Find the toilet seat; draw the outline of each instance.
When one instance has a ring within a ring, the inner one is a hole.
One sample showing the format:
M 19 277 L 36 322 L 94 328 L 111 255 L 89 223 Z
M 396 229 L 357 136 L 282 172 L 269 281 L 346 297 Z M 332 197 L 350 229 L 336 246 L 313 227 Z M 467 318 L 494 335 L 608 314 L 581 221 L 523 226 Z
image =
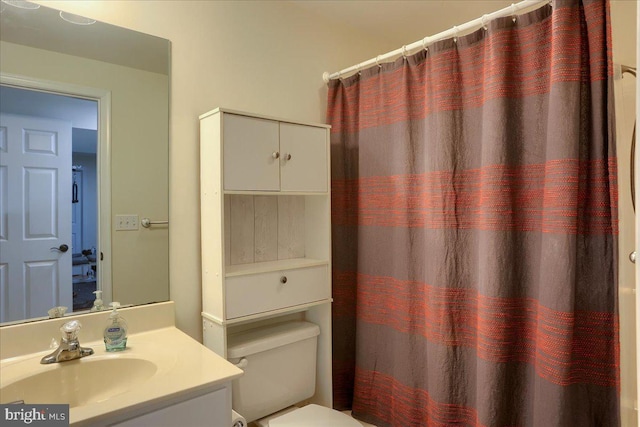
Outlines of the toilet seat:
M 299 409 L 294 410 L 269 421 L 269 427 L 359 427 L 363 427 L 359 422 L 345 414 L 332 409 L 314 404 L 310 404 Z

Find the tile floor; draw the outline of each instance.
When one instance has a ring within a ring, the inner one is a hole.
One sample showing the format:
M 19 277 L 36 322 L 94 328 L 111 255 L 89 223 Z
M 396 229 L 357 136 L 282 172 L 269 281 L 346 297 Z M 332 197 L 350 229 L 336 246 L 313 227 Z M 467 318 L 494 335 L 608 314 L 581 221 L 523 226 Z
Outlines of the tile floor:
M 363 427 L 376 427 L 375 425 L 366 423 L 361 421 L 357 420 Z M 254 423 L 249 423 L 249 426 L 247 427 L 256 427 L 256 424 Z M 351 411 L 342 411 L 348 415 L 351 415 Z

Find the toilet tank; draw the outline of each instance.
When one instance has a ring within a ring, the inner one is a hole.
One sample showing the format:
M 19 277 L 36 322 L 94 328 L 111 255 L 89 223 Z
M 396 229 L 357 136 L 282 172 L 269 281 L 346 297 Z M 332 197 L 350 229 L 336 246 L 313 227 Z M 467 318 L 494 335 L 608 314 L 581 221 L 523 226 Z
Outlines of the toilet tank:
M 249 422 L 273 413 L 313 396 L 315 391 L 317 337 L 320 331 L 317 325 L 303 321 L 290 321 L 241 332 L 228 336 L 227 356 L 229 361 L 240 366 L 244 371 L 244 375 L 232 382 L 232 408 Z

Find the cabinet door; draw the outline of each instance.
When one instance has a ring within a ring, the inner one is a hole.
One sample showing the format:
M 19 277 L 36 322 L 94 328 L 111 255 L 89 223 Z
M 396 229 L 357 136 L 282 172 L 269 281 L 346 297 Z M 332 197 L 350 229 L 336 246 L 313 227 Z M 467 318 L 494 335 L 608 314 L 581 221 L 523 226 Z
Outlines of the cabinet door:
M 279 153 L 279 131 L 278 122 L 255 118 L 225 113 L 223 121 L 224 183 L 224 190 L 255 190 L 278 191 L 280 187 L 279 159 L 275 157 L 274 153 Z
M 225 388 L 185 401 L 165 407 L 149 413 L 128 420 L 120 423 L 110 424 L 113 427 L 167 426 L 196 427 L 206 426 L 217 427 L 227 427 L 231 425 L 231 407 L 229 399 L 229 392 L 227 386 Z
M 326 192 L 328 184 L 327 169 L 327 129 L 286 123 L 280 123 L 281 176 L 281 191 Z

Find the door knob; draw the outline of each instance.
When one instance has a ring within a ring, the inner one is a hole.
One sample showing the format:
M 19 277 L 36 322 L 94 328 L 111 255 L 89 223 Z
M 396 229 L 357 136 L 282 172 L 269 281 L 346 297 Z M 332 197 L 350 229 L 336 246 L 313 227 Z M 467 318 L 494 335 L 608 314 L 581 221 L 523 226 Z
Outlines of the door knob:
M 69 246 L 65 244 L 62 244 L 58 247 L 52 247 L 51 250 L 56 250 L 56 251 L 64 253 L 68 251 L 69 247 Z

